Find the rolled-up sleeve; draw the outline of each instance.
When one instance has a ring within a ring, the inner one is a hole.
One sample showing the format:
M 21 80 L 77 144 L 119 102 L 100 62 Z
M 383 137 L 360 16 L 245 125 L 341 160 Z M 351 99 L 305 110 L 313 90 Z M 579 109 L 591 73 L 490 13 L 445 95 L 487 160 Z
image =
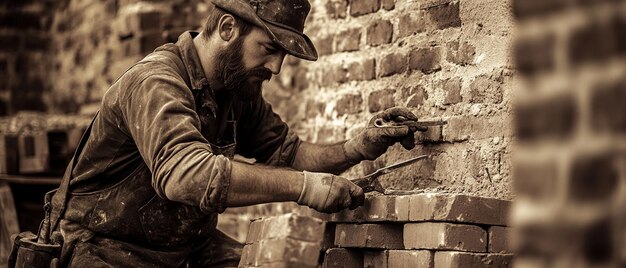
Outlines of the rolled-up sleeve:
M 120 100 L 120 108 L 129 131 L 143 159 L 152 173 L 152 186 L 160 197 L 190 205 L 199 206 L 204 213 L 224 212 L 231 171 L 231 163 L 229 159 L 223 156 L 213 154 L 207 141 L 200 133 L 200 121 L 195 111 L 193 95 L 180 78 L 173 74 L 164 73 L 154 74 L 155 69 L 147 68 L 154 73 L 138 79 L 134 82 L 129 82 L 129 90 L 125 92 Z

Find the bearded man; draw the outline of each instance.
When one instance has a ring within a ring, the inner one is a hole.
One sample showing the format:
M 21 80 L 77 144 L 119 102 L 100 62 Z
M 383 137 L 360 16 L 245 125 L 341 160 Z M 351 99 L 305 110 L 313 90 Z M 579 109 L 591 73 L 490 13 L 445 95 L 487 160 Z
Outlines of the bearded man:
M 369 127 L 351 140 L 331 145 L 318 145 L 301 141 L 271 108 L 261 95 L 262 83 L 279 73 L 286 53 L 307 60 L 317 60 L 317 53 L 311 41 L 303 32 L 305 19 L 311 7 L 307 0 L 252 1 L 248 0 L 211 0 L 213 4 L 202 33 L 184 32 L 176 43 L 163 45 L 129 69 L 105 92 L 100 109 L 67 170 L 62 185 L 51 200 L 51 208 L 43 229 L 46 239 L 59 240 L 59 232 L 64 242 L 60 262 L 61 266 L 90 267 L 166 267 L 195 266 L 210 267 L 237 266 L 243 246 L 216 229 L 217 215 L 227 208 L 279 201 L 294 201 L 322 212 L 330 213 L 362 205 L 365 199 L 362 189 L 345 178 L 336 175 L 362 160 L 374 160 L 400 140 L 407 150 L 414 146 L 413 134 L 416 130 L 403 126 L 385 129 Z M 394 108 L 373 117 L 389 120 L 418 120 L 408 109 Z M 232 160 L 235 154 L 256 159 L 257 165 Z

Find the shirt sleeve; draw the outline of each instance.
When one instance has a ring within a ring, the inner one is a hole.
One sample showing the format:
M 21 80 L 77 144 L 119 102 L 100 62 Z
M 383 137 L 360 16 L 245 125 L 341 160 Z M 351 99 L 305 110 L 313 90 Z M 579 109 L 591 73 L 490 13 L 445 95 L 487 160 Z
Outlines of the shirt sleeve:
M 157 64 L 152 64 L 143 70 L 152 73 L 144 78 L 137 78 L 136 82 L 130 81 L 128 86 L 130 90 L 125 92 L 120 100 L 120 108 L 127 127 L 142 157 L 152 173 L 152 186 L 160 197 L 190 205 L 199 206 L 204 213 L 220 212 L 224 212 L 231 172 L 231 164 L 229 159 L 223 156 L 213 154 L 206 140 L 200 133 L 200 122 L 196 112 L 192 93 L 186 86 L 180 77 L 174 74 L 170 74 Z
M 257 159 L 258 162 L 275 166 L 291 166 L 297 150 L 301 142 L 299 138 L 278 115 L 272 109 L 271 105 L 260 96 L 257 100 L 245 106 L 247 109 L 240 118 L 241 122 L 238 123 L 239 130 L 237 132 L 238 153 L 245 157 Z

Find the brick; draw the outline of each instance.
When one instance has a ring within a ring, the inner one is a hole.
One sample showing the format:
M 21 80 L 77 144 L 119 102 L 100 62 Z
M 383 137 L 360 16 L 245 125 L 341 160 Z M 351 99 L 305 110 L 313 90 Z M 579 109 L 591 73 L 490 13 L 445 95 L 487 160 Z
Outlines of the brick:
M 466 41 L 462 42 L 456 41 L 447 43 L 447 57 L 446 57 L 448 61 L 458 65 L 464 66 L 469 65 L 474 63 L 475 56 L 476 54 L 476 50 L 475 46 Z
M 442 221 L 494 225 L 504 226 L 507 225 L 508 215 L 511 202 L 497 199 L 455 194 L 417 194 L 411 196 L 409 218 L 410 221 Z
M 575 97 L 570 95 L 557 95 L 540 99 L 536 98 L 532 101 L 520 102 L 516 107 L 516 111 L 513 122 L 515 126 L 516 135 L 520 141 L 533 141 L 545 139 L 564 139 L 572 136 L 577 125 L 580 116 L 577 107 Z
M 306 241 L 315 243 L 319 243 L 323 238 L 325 223 L 321 220 L 312 217 L 302 216 L 291 213 L 264 219 L 262 235 L 259 239 L 263 239 L 282 238 L 287 237 L 303 241 Z
M 441 86 L 443 89 L 445 93 L 444 101 L 443 103 L 444 105 L 457 103 L 462 102 L 461 91 L 461 79 L 456 78 L 456 79 L 452 78 L 454 79 L 449 79 L 442 81 Z
M 395 7 L 395 0 L 381 0 L 382 8 L 386 10 L 393 10 Z
M 348 77 L 347 77 L 349 81 L 354 81 L 371 80 L 375 78 L 375 67 L 376 67 L 374 59 L 367 59 L 360 62 L 354 62 L 349 64 L 348 69 Z
M 363 100 L 360 94 L 346 94 L 341 96 L 337 102 L 335 110 L 339 116 L 347 114 L 355 114 L 359 113 L 363 110 L 362 108 L 363 104 Z
M 483 229 L 477 226 L 461 224 L 457 224 L 437 222 L 424 222 L 420 223 L 409 223 L 405 224 L 403 237 L 405 249 L 422 249 L 445 250 L 452 250 L 476 252 L 485 252 L 487 247 L 487 234 Z
M 403 230 L 402 225 L 396 224 L 337 224 L 335 236 L 335 244 L 340 247 L 378 248 L 383 249 L 400 249 L 404 248 L 402 241 L 402 234 Z
M 383 250 L 379 251 L 365 251 L 364 254 L 364 260 L 363 267 L 366 268 L 384 268 L 389 267 L 388 262 L 388 258 L 389 252 L 386 250 Z
M 461 27 L 460 11 L 458 2 L 451 3 L 429 7 L 424 10 L 426 12 L 429 23 L 436 29 L 444 29 L 454 27 Z
M 320 245 L 317 243 L 302 241 L 290 238 L 279 238 L 277 239 L 273 239 L 261 240 L 259 243 L 259 247 L 260 251 L 258 257 L 258 262 L 261 263 L 286 262 L 298 263 L 307 267 L 315 267 L 317 264 L 320 252 Z
M 430 74 L 442 69 L 440 64 L 441 60 L 441 49 L 437 47 L 433 47 L 431 48 L 419 48 L 414 50 L 410 52 L 409 57 L 409 68 L 412 70 L 418 70 L 426 74 Z
M 399 268 L 413 268 L 417 267 L 424 268 L 432 268 L 432 259 L 433 257 L 431 252 L 426 250 L 388 250 L 388 267 Z
M 335 247 L 334 241 L 335 237 L 335 231 L 336 227 L 334 223 L 326 223 L 326 226 L 321 244 L 321 250 L 322 252 L 326 252 L 327 250 Z
M 488 228 L 488 241 L 489 239 L 488 248 L 488 252 L 497 253 L 511 253 L 512 251 L 509 246 L 510 242 L 510 228 L 506 227 L 498 226 L 492 226 Z
M 599 132 L 626 133 L 626 106 L 622 104 L 624 99 L 626 98 L 626 80 L 615 82 L 611 82 L 596 86 L 591 94 L 591 124 L 594 131 Z
M 554 34 L 546 34 L 548 35 L 536 36 L 531 36 L 517 39 L 514 43 L 513 48 L 513 56 L 516 67 L 521 74 L 530 76 L 538 73 L 550 71 L 554 69 L 556 65 L 556 38 Z
M 0 174 L 10 174 L 14 175 L 19 173 L 19 156 L 18 141 L 18 137 L 13 135 L 4 135 L 0 134 Z
M 373 13 L 379 10 L 381 6 L 381 0 L 351 0 L 350 3 L 350 15 L 355 17 L 367 14 Z
M 330 66 L 330 67 L 323 70 L 324 76 L 323 74 L 322 81 L 322 86 L 332 86 L 334 85 L 343 83 L 348 81 L 348 70 L 344 68 L 340 65 L 333 65 L 335 66 Z
M 346 52 L 355 51 L 359 50 L 361 35 L 361 28 L 355 28 L 340 32 L 334 39 L 335 41 L 335 47 L 337 52 Z
M 569 164 L 568 193 L 568 200 L 572 203 L 584 203 L 603 202 L 613 200 L 613 197 L 617 195 L 620 182 L 620 171 L 615 163 L 616 159 L 615 154 L 608 152 L 603 153 L 581 153 L 575 156 Z
M 377 195 L 366 196 L 366 199 L 364 205 L 354 210 L 344 210 L 334 214 L 330 221 L 339 222 L 376 222 L 399 221 L 408 221 L 409 203 L 410 196 Z
M 391 43 L 392 39 L 393 30 L 393 26 L 389 20 L 377 20 L 370 24 L 367 28 L 366 33 L 367 31 L 367 44 L 371 46 L 378 46 L 383 44 L 387 44 Z
M 332 35 L 326 35 L 328 36 L 314 38 L 313 40 L 314 44 L 319 56 L 322 56 L 332 54 L 333 50 L 333 42 L 334 40 Z
M 393 97 L 394 91 L 390 89 L 382 90 L 374 91 L 370 94 L 368 98 L 368 102 L 369 112 L 371 113 L 386 110 L 384 109 L 390 108 L 395 106 L 395 102 Z
M 324 257 L 323 268 L 339 268 L 350 267 L 352 268 L 363 267 L 363 253 L 359 250 L 355 250 L 340 248 L 334 248 L 327 250 Z
M 411 12 L 402 15 L 399 19 L 398 28 L 399 38 L 404 37 L 415 34 L 423 32 L 426 30 L 426 26 L 424 18 L 421 12 Z
M 401 54 L 396 53 L 392 53 L 384 56 L 382 60 L 381 60 L 379 73 L 381 77 L 390 76 L 396 74 L 400 74 L 406 72 L 407 68 L 406 56 Z
M 498 104 L 502 102 L 503 96 L 503 89 L 502 85 L 503 81 L 503 76 L 496 74 L 495 75 L 489 76 L 483 75 L 475 78 L 470 85 L 470 93 L 471 97 L 470 102 L 473 103 L 487 103 Z
M 18 139 L 19 161 L 19 171 L 21 174 L 44 173 L 49 170 L 48 160 L 49 156 L 48 145 L 48 141 L 46 133 L 35 133 L 30 135 L 21 135 Z
M 604 60 L 615 54 L 614 37 L 609 25 L 596 23 L 591 23 L 591 24 L 574 30 L 569 37 L 567 50 L 570 61 L 574 64 L 579 64 Z
M 328 1 L 325 6 L 326 7 L 326 11 L 329 17 L 335 19 L 342 19 L 346 18 L 348 1 L 346 0 L 331 0 L 333 1 Z
M 440 251 L 435 253 L 434 258 L 434 268 L 471 268 L 504 267 L 511 267 L 513 260 L 513 255 L 509 254 L 482 254 L 462 252 L 446 251 Z

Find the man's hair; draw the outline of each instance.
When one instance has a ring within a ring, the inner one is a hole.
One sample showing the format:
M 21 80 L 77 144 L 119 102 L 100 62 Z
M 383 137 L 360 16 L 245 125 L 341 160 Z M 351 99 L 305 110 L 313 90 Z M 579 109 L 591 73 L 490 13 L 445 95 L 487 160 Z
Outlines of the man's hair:
M 211 34 L 217 29 L 220 18 L 224 15 L 229 14 L 236 18 L 240 29 L 241 37 L 246 35 L 253 29 L 253 25 L 237 16 L 226 11 L 216 6 L 211 4 L 209 7 L 208 15 L 205 22 L 202 33 L 202 38 L 208 39 Z

